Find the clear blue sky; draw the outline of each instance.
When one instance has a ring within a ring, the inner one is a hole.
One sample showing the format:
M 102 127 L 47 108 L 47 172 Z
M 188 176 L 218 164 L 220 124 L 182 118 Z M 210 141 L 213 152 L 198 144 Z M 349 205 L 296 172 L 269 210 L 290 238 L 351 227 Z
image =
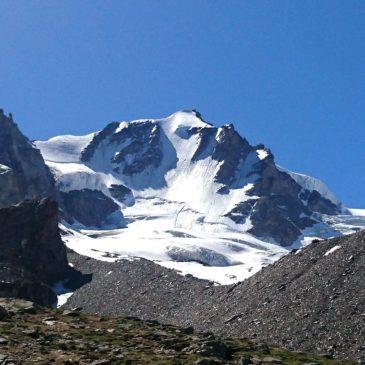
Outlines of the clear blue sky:
M 206 119 L 217 125 L 230 121 L 253 144 L 262 142 L 273 151 L 277 162 L 285 167 L 321 178 L 348 206 L 365 208 L 365 1 L 358 0 L 303 1 L 183 0 L 109 1 L 1 0 L 0 5 L 0 106 L 13 114 L 21 128 L 31 139 L 43 139 L 59 134 L 81 134 L 100 129 L 111 120 L 166 116 L 179 109 L 197 108 Z

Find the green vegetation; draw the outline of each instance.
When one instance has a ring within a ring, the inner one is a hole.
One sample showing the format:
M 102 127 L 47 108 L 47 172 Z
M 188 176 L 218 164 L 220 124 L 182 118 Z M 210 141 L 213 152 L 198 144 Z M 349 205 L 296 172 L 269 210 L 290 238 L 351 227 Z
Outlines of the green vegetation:
M 174 365 L 197 364 L 203 365 L 226 364 L 319 364 L 330 365 L 346 363 L 331 359 L 295 352 L 288 351 L 245 339 L 219 337 L 209 333 L 195 333 L 192 327 L 185 328 L 160 324 L 155 321 L 142 321 L 136 318 L 108 318 L 85 314 L 78 310 L 54 310 L 35 307 L 32 303 L 16 300 L 0 300 L 2 319 L 0 323 L 0 364 L 62 364 L 66 365 L 87 364 L 99 365 L 134 364 L 164 364 Z

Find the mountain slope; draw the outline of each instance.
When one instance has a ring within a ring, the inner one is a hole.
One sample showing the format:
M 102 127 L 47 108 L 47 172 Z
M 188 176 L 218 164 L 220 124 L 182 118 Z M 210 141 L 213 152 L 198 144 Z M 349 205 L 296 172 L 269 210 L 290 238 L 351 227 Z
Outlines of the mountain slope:
M 81 137 L 61 136 L 36 143 L 54 174 L 61 198 L 60 203 L 66 223 L 67 243 L 72 249 L 99 259 L 110 260 L 122 257 L 143 257 L 196 276 L 225 283 L 241 280 L 288 252 L 287 247 L 299 246 L 316 238 L 326 238 L 342 234 L 330 225 L 324 217 L 336 217 L 344 212 L 343 205 L 318 180 L 298 178 L 276 166 L 272 153 L 262 145 L 252 146 L 236 132 L 231 124 L 217 128 L 204 121 L 197 111 L 179 111 L 164 119 L 146 119 L 129 122 L 111 122 L 100 132 Z M 90 216 L 98 210 L 98 216 Z M 102 200 L 104 205 L 97 204 Z
M 65 136 L 37 143 L 44 156 L 57 173 L 62 189 L 77 188 L 71 183 L 77 181 L 79 188 L 89 188 L 104 189 L 105 193 L 114 179 L 135 192 L 135 196 L 150 197 L 157 197 L 186 204 L 190 209 L 203 214 L 206 221 L 229 221 L 231 226 L 248 224 L 247 230 L 264 239 L 273 239 L 280 244 L 288 245 L 300 236 L 302 230 L 318 222 L 310 216 L 313 212 L 335 214 L 340 213 L 340 202 L 336 204 L 317 192 L 305 189 L 294 181 L 289 175 L 277 169 L 271 153 L 262 146 L 253 147 L 233 129 L 233 125 L 227 125 L 217 128 L 203 121 L 198 112 L 178 112 L 165 119 L 155 120 L 140 120 L 131 122 L 111 123 L 99 133 L 79 138 Z M 263 211 L 270 209 L 274 212 L 269 223 L 264 215 Z M 99 176 L 92 181 L 84 181 L 93 171 Z M 75 151 L 81 151 L 81 146 L 85 146 L 77 159 Z M 65 165 L 66 162 L 76 163 L 80 166 Z M 74 169 L 74 177 L 70 177 L 68 173 Z M 66 148 L 60 149 L 60 145 L 69 146 L 66 154 Z M 88 166 L 83 169 L 80 165 Z
M 87 311 L 100 314 L 129 315 L 181 325 L 192 325 L 199 330 L 216 332 L 232 336 L 243 336 L 273 343 L 292 349 L 332 355 L 336 357 L 356 360 L 365 358 L 364 328 L 365 296 L 365 232 L 360 232 L 355 234 L 313 243 L 302 249 L 285 256 L 241 283 L 228 286 L 216 286 L 212 283 L 187 276 L 183 277 L 171 270 L 165 269 L 146 260 L 122 261 L 110 263 L 102 262 L 73 254 L 69 258 L 76 268 L 85 274 L 93 274 L 93 280 L 75 292 L 66 305 L 70 307 L 81 306 Z
M 340 357 L 350 356 L 355 359 L 365 359 L 365 270 L 365 231 L 356 234 L 314 243 L 296 252 L 286 256 L 236 287 L 228 295 L 222 290 L 217 299 L 218 304 L 208 320 L 216 329 L 224 327 L 224 333 L 235 334 L 244 332 L 250 337 L 255 337 L 288 347 L 306 350 L 310 348 L 318 352 L 328 352 Z

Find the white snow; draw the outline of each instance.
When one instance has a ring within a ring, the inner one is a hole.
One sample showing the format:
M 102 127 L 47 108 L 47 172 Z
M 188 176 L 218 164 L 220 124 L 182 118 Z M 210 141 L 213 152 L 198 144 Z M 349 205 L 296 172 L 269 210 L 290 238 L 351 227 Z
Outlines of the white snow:
M 179 111 L 174 113 L 165 119 L 159 120 L 163 126 L 165 130 L 171 132 L 167 134 L 175 133 L 178 128 L 185 127 L 191 128 L 193 127 L 200 128 L 204 128 L 206 127 L 211 128 L 212 126 L 204 122 L 199 118 L 198 118 L 194 112 L 188 111 Z
M 69 292 L 67 293 L 61 294 L 57 296 L 57 308 L 61 307 L 62 305 L 66 304 L 67 300 L 72 296 L 73 292 Z
M 260 160 L 263 160 L 264 159 L 269 155 L 267 151 L 263 149 L 258 149 L 260 150 L 256 150 L 258 156 Z
M 119 126 L 115 131 L 114 133 L 118 133 L 128 126 L 128 123 L 126 122 L 120 122 Z
M 356 232 L 360 230 L 365 230 L 365 214 L 360 214 L 365 210 L 357 209 L 351 209 L 349 214 L 334 215 L 330 216 L 322 215 L 322 219 L 329 225 L 335 229 L 343 234 L 351 234 Z
M 305 189 L 312 191 L 316 190 L 324 197 L 331 201 L 336 205 L 341 205 L 341 202 L 327 186 L 327 185 L 320 180 L 311 176 L 306 175 L 295 172 L 290 171 L 282 167 L 277 165 L 279 169 L 287 173 L 301 186 Z
M 36 147 L 41 150 L 43 156 L 45 160 L 53 162 L 79 162 L 81 153 L 84 148 L 89 144 L 96 133 L 92 133 L 84 136 L 79 136 L 67 135 L 59 136 L 52 138 L 47 141 L 39 141 L 35 142 Z
M 62 282 L 58 282 L 53 286 L 53 290 L 57 296 L 57 302 L 54 306 L 57 308 L 58 308 L 65 304 L 70 297 L 72 296 L 73 292 L 68 289 L 64 287 L 64 283 Z
M 365 209 L 358 209 L 350 208 L 348 209 L 352 215 L 361 217 L 365 217 Z
M 1 164 L 0 165 L 0 174 L 4 174 L 12 170 L 11 169 L 11 168 L 5 165 Z
M 86 189 L 99 190 L 108 195 L 109 195 L 108 187 L 113 184 L 117 184 L 121 182 L 111 174 L 107 174 L 96 172 L 85 165 L 80 163 L 59 163 L 46 161 L 54 176 L 57 184 L 60 190 L 65 192 L 73 190 L 79 190 Z
M 324 256 L 327 256 L 331 254 L 341 248 L 341 247 L 342 246 L 338 245 L 333 247 L 325 253 Z
M 123 258 L 140 257 L 152 260 L 163 266 L 176 269 L 184 275 L 191 274 L 200 278 L 214 281 L 221 284 L 229 284 L 245 279 L 258 271 L 261 267 L 273 262 L 288 252 L 285 248 L 259 240 L 247 233 L 232 228 L 224 221 L 219 223 L 206 221 L 203 215 L 192 210 L 183 211 L 183 203 L 163 201 L 157 197 L 153 199 L 137 199 L 135 206 L 124 209 L 123 213 L 126 220 L 129 221 L 128 228 L 110 231 L 99 231 L 83 230 L 79 232 L 74 231 L 67 227 L 61 227 L 69 233 L 64 238 L 66 245 L 70 248 L 81 254 L 105 261 L 113 261 Z M 210 250 L 218 255 L 222 255 L 236 264 L 232 266 L 205 266 L 196 262 L 175 262 L 167 255 L 171 247 L 179 247 L 199 254 L 199 248 Z

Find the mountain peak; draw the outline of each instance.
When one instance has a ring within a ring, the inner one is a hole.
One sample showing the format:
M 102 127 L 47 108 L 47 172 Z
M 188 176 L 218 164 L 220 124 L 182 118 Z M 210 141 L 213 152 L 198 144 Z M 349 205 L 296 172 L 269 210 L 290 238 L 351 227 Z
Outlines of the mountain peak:
M 12 113 L 9 113 L 7 116 L 2 108 L 1 110 L 0 108 L 0 120 L 1 120 L 5 121 L 9 123 L 10 122 L 15 122 L 13 121 L 13 117 Z
M 168 124 L 170 130 L 175 131 L 181 128 L 201 128 L 212 127 L 212 125 L 208 123 L 202 118 L 200 113 L 195 110 L 181 110 L 176 112 L 164 119 Z

